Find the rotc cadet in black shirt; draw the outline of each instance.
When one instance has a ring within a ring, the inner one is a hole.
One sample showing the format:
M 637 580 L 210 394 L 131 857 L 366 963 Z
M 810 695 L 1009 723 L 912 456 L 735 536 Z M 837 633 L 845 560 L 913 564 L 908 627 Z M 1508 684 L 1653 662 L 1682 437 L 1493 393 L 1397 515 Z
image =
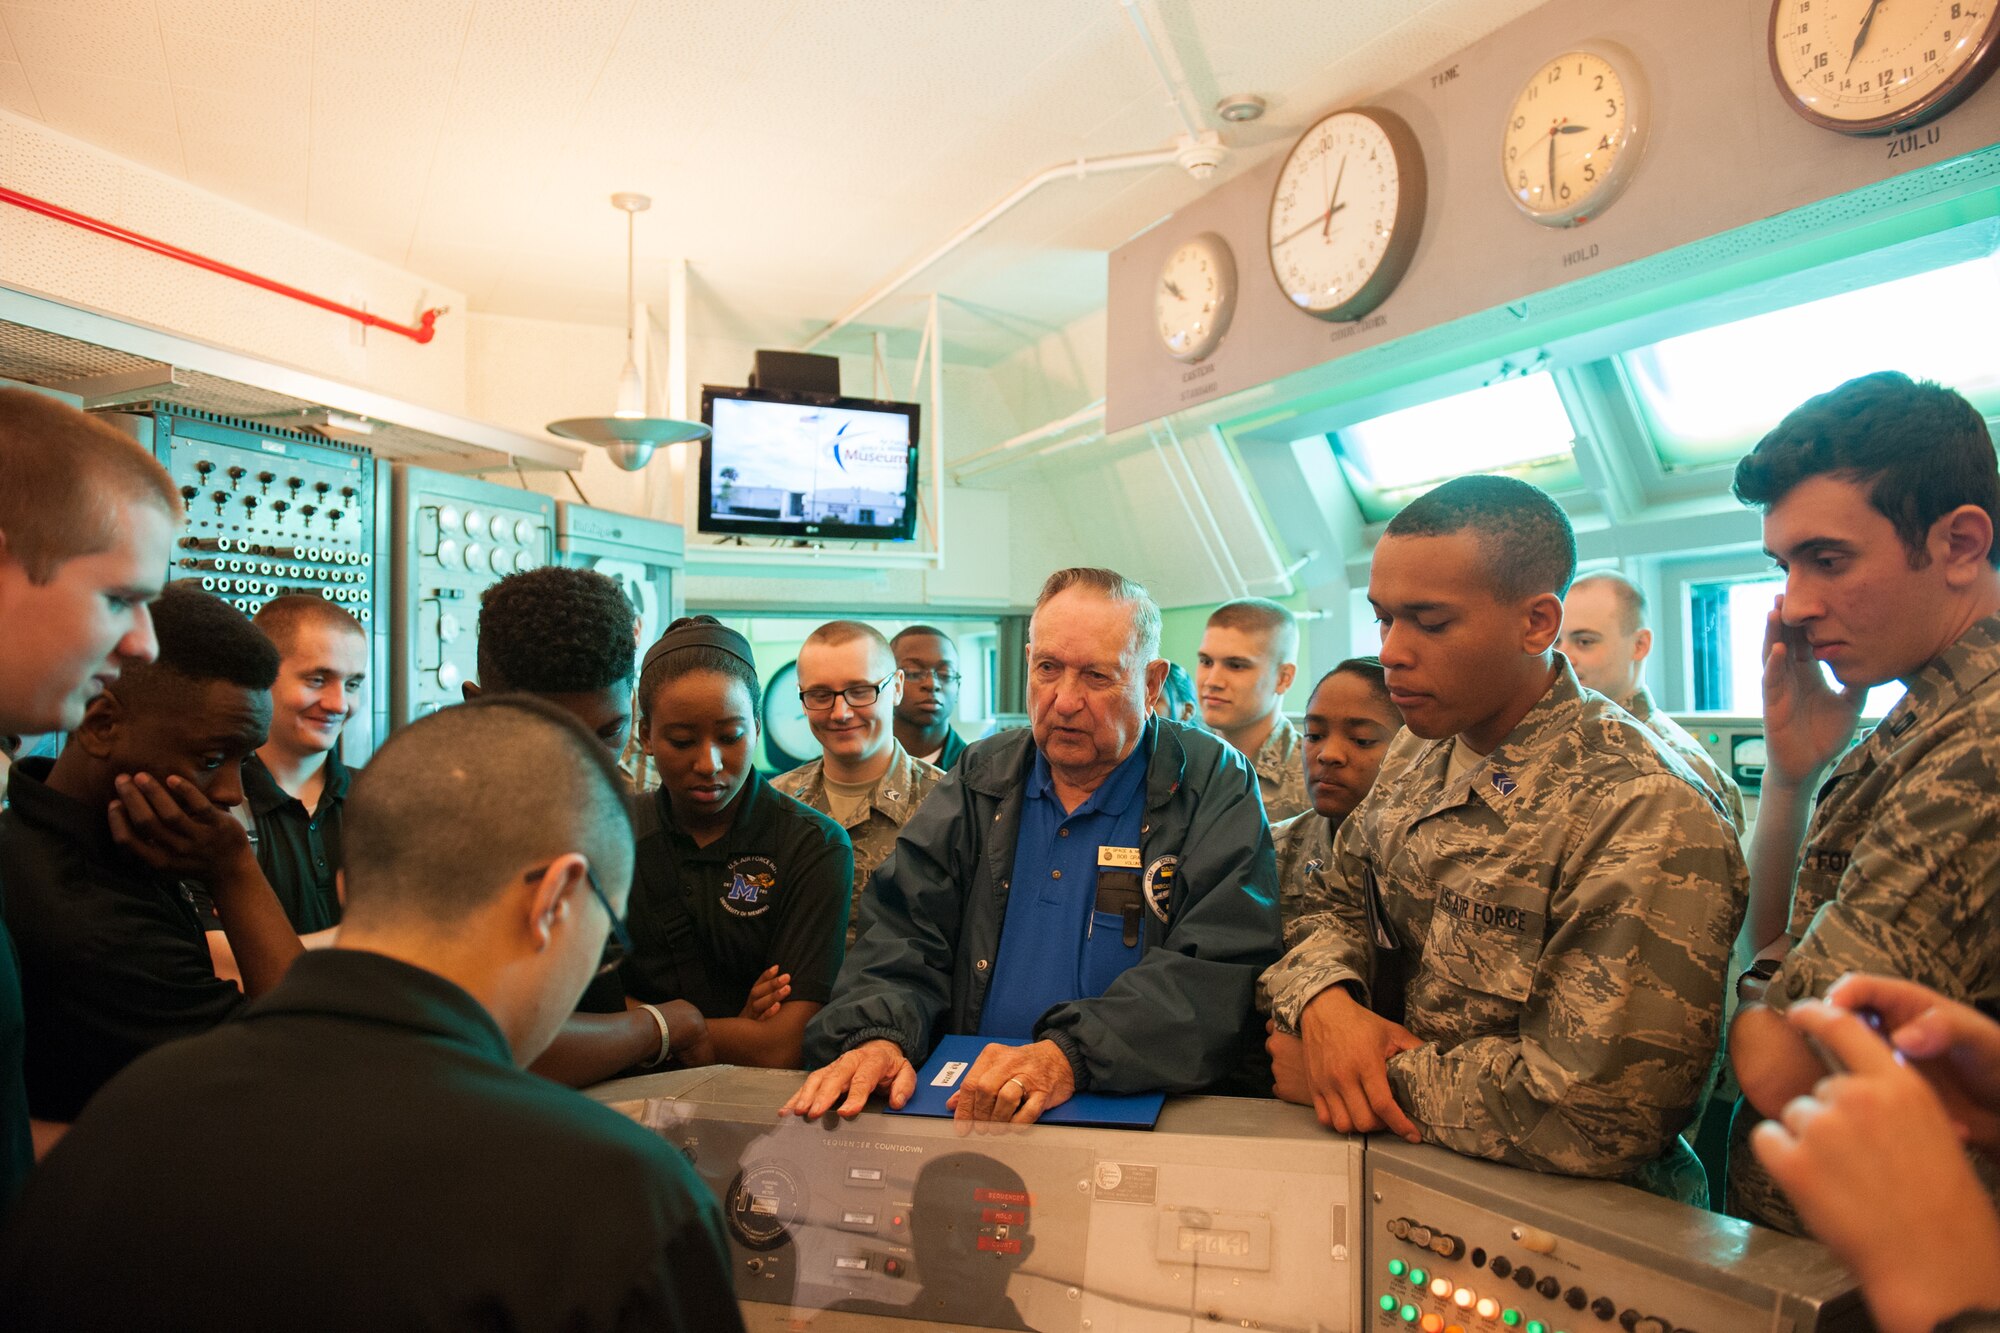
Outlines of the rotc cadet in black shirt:
M 279 654 L 242 614 L 188 584 L 173 584 L 151 608 L 160 656 L 150 665 L 129 667 L 93 701 L 58 759 L 24 762 L 10 776 L 10 807 L 0 815 L 0 882 L 7 884 L 6 919 L 18 947 L 27 1017 L 25 1069 L 30 1110 L 37 1120 L 70 1122 L 102 1084 L 156 1044 L 206 1031 L 276 984 L 302 948 L 257 865 L 244 828 L 228 813 L 242 801 L 241 763 L 265 739 Z M 199 891 L 212 898 L 242 969 L 243 991 L 215 975 L 194 900 Z
M 296 931 L 303 937 L 338 925 L 341 911 L 335 880 L 341 865 L 342 810 L 351 777 L 336 748 L 345 725 L 360 705 L 367 674 L 369 645 L 365 629 L 348 611 L 315 595 L 297 594 L 274 598 L 252 621 L 272 641 L 281 654 L 280 674 L 274 686 L 271 736 L 244 768 L 245 797 L 256 830 L 258 860 Z
M 895 710 L 894 734 L 907 753 L 942 770 L 950 771 L 968 746 L 951 725 L 963 681 L 953 641 L 937 628 L 922 624 L 905 627 L 890 640 L 897 666 L 905 673 L 905 694 Z
M 66 732 L 81 724 L 87 703 L 127 666 L 148 663 L 158 654 L 147 605 L 159 594 L 174 531 L 183 517 L 180 499 L 168 472 L 130 437 L 52 398 L 25 390 L 0 390 L 0 733 Z M 5 924 L 0 922 L 0 1216 L 11 1206 L 32 1165 L 30 1119 L 22 1069 L 25 1028 L 17 958 Z
M 805 1024 L 828 998 L 841 960 L 852 884 L 852 848 L 847 835 L 836 822 L 769 787 L 750 762 L 757 733 L 758 682 L 747 641 L 708 616 L 678 620 L 646 654 L 639 690 L 643 737 L 661 777 L 660 789 L 636 799 L 634 821 L 639 853 L 630 917 L 635 949 L 616 973 L 617 987 L 597 987 L 586 1007 L 609 1007 L 619 990 L 632 1000 L 686 999 L 703 1013 L 716 1059 L 732 1064 L 799 1068 Z M 753 1016 L 751 989 L 774 966 L 789 977 L 790 995 L 765 1016 Z
M 667 1142 L 608 1109 L 518 1068 L 548 1043 L 607 951 L 633 863 L 621 786 L 611 761 L 567 715 L 539 701 L 510 697 L 442 711 L 393 735 L 356 781 L 348 812 L 347 912 L 337 946 L 303 955 L 278 987 L 220 1030 L 154 1051 L 109 1085 L 36 1174 L 0 1247 L 0 1281 L 13 1331 L 179 1327 L 212 1333 L 386 1329 L 657 1330 L 741 1333 L 719 1208 Z
M 637 614 L 616 582 L 594 570 L 547 566 L 506 576 L 482 592 L 477 628 L 478 682 L 466 682 L 462 690 L 468 701 L 500 695 L 530 695 L 571 715 L 615 758 L 630 733 L 636 662 Z M 605 1003 L 592 1002 L 568 1021 L 531 1069 L 574 1088 L 592 1085 L 634 1066 L 650 1069 L 674 1057 L 684 1064 L 706 1064 L 715 1060 L 702 1012 L 681 997 L 663 996 L 659 1003 L 624 1002 L 613 992 Z

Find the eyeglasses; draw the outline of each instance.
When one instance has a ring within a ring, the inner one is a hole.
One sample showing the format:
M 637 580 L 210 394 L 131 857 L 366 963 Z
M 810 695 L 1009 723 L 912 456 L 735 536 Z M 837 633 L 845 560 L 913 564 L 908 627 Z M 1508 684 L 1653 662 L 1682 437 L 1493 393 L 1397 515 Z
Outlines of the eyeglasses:
M 836 697 L 844 698 L 851 707 L 860 708 L 874 704 L 882 691 L 894 677 L 893 673 L 877 683 L 854 685 L 838 691 L 829 688 L 819 687 L 799 691 L 799 697 L 806 708 L 815 711 L 823 711 L 831 708 Z
M 906 680 L 912 683 L 933 682 L 940 688 L 948 688 L 965 679 L 963 674 L 948 666 L 940 666 L 934 669 L 916 668 L 905 666 L 903 668 Z
M 587 860 L 585 870 L 587 883 L 602 907 L 610 923 L 611 937 L 607 940 L 596 975 L 601 977 L 614 971 L 633 951 L 633 942 L 624 922 L 613 908 Z M 524 877 L 530 883 L 539 882 L 553 866 L 545 866 L 527 873 Z

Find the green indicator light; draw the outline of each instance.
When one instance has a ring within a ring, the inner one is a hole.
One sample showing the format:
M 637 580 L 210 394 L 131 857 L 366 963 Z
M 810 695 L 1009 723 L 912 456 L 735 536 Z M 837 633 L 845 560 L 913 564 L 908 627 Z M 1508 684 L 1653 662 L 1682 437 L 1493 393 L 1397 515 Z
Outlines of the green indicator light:
M 1527 1333 L 1548 1333 L 1547 1327 L 1542 1321 L 1536 1320 L 1529 1320 L 1526 1326 Z
M 1503 1311 L 1502 1316 L 1502 1322 L 1509 1327 L 1519 1326 L 1522 1321 L 1522 1315 L 1520 1311 L 1510 1308 Z
M 1396 1298 L 1392 1295 L 1385 1294 L 1379 1298 L 1379 1306 L 1386 1313 L 1392 1313 L 1397 1309 L 1398 1303 Z
M 1414 1323 L 1418 1316 L 1417 1308 L 1413 1305 L 1405 1303 L 1401 1307 L 1399 1313 L 1402 1320 L 1407 1323 Z
M 1420 1287 L 1424 1286 L 1428 1281 L 1428 1274 L 1421 1268 L 1412 1268 L 1409 1273 L 1409 1280 L 1411 1284 Z
M 1405 1262 L 1399 1259 L 1391 1259 L 1386 1266 L 1391 1277 L 1402 1277 L 1407 1270 Z

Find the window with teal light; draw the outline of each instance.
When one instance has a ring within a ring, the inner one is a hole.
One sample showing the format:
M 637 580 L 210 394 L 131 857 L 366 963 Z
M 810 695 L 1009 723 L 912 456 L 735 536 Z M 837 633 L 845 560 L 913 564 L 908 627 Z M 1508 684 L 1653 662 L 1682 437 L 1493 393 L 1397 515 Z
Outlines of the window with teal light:
M 1447 480 L 1466 474 L 1499 473 L 1520 477 L 1554 492 L 1580 485 L 1573 452 L 1575 432 L 1550 376 L 1541 373 L 1482 387 L 1356 423 L 1329 436 L 1344 475 L 1367 521 L 1385 521 L 1406 503 Z
M 1661 341 L 1620 357 L 1659 459 L 1670 470 L 1727 462 L 1741 455 L 1797 405 L 1856 376 L 1891 368 L 1956 388 L 1989 415 L 2000 405 L 2000 266 L 1989 256 Z
M 1695 710 L 1754 716 L 1762 716 L 1763 644 L 1767 618 L 1777 594 L 1784 590 L 1785 579 L 1780 575 L 1693 583 L 1689 587 L 1692 626 Z M 1870 690 L 1862 706 L 1864 718 L 1884 717 L 1906 691 L 1901 681 L 1891 681 Z M 1821 664 L 1831 687 L 1840 688 L 1836 678 Z

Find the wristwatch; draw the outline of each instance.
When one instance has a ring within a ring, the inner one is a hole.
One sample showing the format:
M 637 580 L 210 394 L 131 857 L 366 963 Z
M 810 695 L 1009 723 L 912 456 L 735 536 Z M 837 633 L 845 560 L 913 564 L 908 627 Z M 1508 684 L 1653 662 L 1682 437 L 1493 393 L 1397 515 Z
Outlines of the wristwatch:
M 1736 980 L 1736 997 L 1740 1005 L 1760 1003 L 1771 980 L 1781 968 L 1783 959 L 1767 957 L 1754 960 Z

